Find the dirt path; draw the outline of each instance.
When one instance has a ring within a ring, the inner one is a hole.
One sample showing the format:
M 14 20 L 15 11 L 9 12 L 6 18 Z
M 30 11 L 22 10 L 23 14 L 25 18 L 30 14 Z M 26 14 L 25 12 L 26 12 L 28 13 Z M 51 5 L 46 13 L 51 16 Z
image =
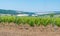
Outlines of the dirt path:
M 60 28 L 57 29 L 57 31 L 50 30 L 53 28 L 50 27 L 46 28 L 42 27 L 44 28 L 40 27 L 35 27 L 23 26 L 25 27 L 21 26 L 9 25 L 0 25 L 0 36 L 60 36 Z
M 1 31 L 0 34 L 0 36 L 60 36 L 60 33 L 50 32 L 51 33 L 47 32 L 48 33 L 44 32 L 9 32 Z

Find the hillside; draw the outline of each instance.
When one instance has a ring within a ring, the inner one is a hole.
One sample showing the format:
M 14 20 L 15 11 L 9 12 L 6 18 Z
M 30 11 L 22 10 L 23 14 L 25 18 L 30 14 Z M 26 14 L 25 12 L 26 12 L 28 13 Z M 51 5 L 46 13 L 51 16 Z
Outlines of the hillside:
M 28 14 L 30 16 L 35 15 L 39 16 L 37 15 L 48 15 L 52 14 L 56 15 L 60 14 L 60 11 L 53 11 L 41 12 L 28 12 L 22 11 L 12 10 L 8 10 L 0 9 L 0 14 L 9 14 L 13 15 L 24 14 Z
M 22 14 L 35 14 L 32 12 L 28 12 L 20 11 L 12 10 L 8 10 L 0 9 L 0 14 L 9 14 L 13 15 Z

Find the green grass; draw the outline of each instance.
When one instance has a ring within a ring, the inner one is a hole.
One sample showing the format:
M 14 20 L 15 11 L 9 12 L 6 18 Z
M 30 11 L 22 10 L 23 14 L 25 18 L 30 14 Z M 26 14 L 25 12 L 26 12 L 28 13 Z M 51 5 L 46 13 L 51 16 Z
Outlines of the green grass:
M 55 25 L 59 27 L 60 27 L 60 17 L 55 17 L 57 18 L 51 17 L 33 17 L 29 16 L 31 17 L 27 16 L 26 17 L 24 16 L 25 17 L 21 16 L 20 17 L 14 16 L 0 16 L 0 23 L 3 23 L 1 22 L 6 23 L 6 22 L 11 23 L 12 22 L 18 24 L 16 25 L 23 24 L 29 24 L 31 26 L 35 26 L 33 25 L 40 26 L 41 25 L 46 26 L 50 24 Z

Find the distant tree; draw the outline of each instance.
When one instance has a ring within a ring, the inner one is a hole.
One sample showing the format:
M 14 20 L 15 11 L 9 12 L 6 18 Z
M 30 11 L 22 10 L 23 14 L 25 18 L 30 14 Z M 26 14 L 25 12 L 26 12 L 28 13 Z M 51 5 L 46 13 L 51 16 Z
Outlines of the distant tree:
M 50 14 L 50 17 L 54 17 L 54 14 Z

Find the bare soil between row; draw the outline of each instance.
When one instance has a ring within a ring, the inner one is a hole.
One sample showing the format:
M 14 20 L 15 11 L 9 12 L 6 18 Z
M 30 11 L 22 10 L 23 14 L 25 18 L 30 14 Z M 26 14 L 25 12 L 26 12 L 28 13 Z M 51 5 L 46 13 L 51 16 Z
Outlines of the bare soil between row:
M 60 27 L 55 26 L 53 27 L 54 26 L 49 25 L 45 27 L 41 25 L 38 27 L 36 26 L 32 27 L 26 24 L 24 25 L 20 24 L 22 25 L 17 25 L 13 23 L 8 23 L 10 24 L 6 23 L 3 23 L 5 24 L 0 23 L 0 36 L 60 36 Z

